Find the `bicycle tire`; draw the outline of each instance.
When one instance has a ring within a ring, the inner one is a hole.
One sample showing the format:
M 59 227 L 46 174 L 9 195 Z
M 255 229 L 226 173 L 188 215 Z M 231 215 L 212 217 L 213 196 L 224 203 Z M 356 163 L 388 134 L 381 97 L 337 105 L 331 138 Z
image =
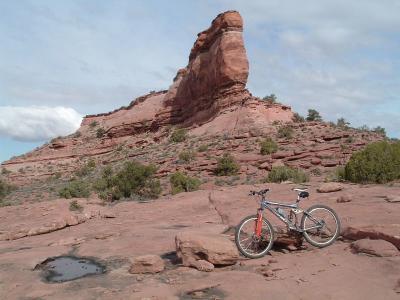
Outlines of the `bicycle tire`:
M 340 234 L 340 230 L 341 226 L 339 217 L 333 209 L 327 206 L 319 204 L 310 207 L 306 210 L 302 217 L 301 222 L 301 228 L 303 231 L 303 235 L 306 241 L 312 245 L 316 247 L 321 248 L 326 247 L 332 244 L 337 238 Z M 316 241 L 311 238 L 307 231 L 305 231 L 305 223 L 307 218 L 310 219 L 307 214 L 311 215 L 312 217 L 312 212 L 318 209 L 327 210 L 334 218 L 336 222 L 335 234 L 326 242 L 321 243 Z
M 270 236 L 268 244 L 266 248 L 260 253 L 256 254 L 252 254 L 246 251 L 242 246 L 240 242 L 240 232 L 242 228 L 245 223 L 252 220 L 256 221 L 257 219 L 257 215 L 251 215 L 246 217 L 237 225 L 235 235 L 235 243 L 237 247 L 241 254 L 248 258 L 249 258 L 253 259 L 262 257 L 266 255 L 270 250 L 271 249 L 274 242 L 274 230 L 271 224 L 267 219 L 263 218 L 263 227 L 264 229 L 264 225 L 268 228 L 269 234 Z

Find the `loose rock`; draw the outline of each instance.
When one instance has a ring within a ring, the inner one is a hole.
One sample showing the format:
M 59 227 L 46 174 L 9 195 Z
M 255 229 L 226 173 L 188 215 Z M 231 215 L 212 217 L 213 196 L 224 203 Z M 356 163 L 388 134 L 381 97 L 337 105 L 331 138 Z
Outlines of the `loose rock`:
M 384 240 L 361 239 L 356 241 L 351 244 L 352 249 L 356 252 L 359 253 L 363 253 L 375 256 L 384 257 L 390 257 L 399 255 L 399 250 L 391 243 Z
M 323 193 L 327 193 L 339 191 L 343 189 L 342 185 L 338 183 L 332 182 L 328 182 L 330 183 L 325 183 L 320 186 L 317 190 L 318 192 Z
M 150 273 L 151 274 L 157 273 L 163 271 L 165 267 L 165 263 L 159 256 L 155 255 L 145 255 L 143 256 L 139 256 L 134 258 L 132 261 L 131 268 L 130 266 L 129 272 L 132 274 Z
M 197 268 L 199 265 L 198 261 L 204 260 L 214 265 L 231 265 L 236 263 L 239 257 L 238 252 L 234 244 L 227 238 L 221 235 L 213 234 L 208 234 L 197 232 L 180 232 L 175 238 L 176 248 L 178 257 L 182 259 L 183 265 Z M 202 262 L 201 268 L 205 266 L 206 269 L 211 267 L 210 265 L 206 266 Z

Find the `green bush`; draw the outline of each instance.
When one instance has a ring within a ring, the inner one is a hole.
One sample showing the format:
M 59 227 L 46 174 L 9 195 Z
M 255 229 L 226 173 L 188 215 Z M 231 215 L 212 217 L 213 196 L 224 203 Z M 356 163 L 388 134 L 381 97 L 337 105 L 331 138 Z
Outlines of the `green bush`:
M 97 121 L 93 121 L 88 125 L 92 128 L 93 128 L 97 126 L 98 124 L 98 122 Z
M 181 172 L 178 171 L 171 175 L 170 180 L 172 194 L 177 194 L 177 193 L 194 191 L 198 189 L 201 183 L 200 179 L 190 177 Z
M 294 113 L 292 118 L 293 122 L 300 123 L 304 122 L 305 120 L 305 118 L 299 114 L 298 113 Z
M 260 149 L 260 153 L 263 155 L 275 153 L 278 149 L 278 146 L 276 142 L 270 138 L 266 138 L 265 140 L 260 143 L 261 148 Z
M 13 187 L 5 182 L 1 180 L 0 181 L 0 200 L 2 199 L 11 192 Z
M 83 207 L 76 201 L 78 200 L 73 200 L 70 202 L 69 209 L 71 211 L 82 211 L 83 209 Z
M 281 126 L 278 130 L 278 137 L 281 138 L 291 139 L 293 136 L 293 132 L 294 134 L 293 128 L 289 126 Z
M 88 162 L 75 172 L 75 175 L 79 177 L 83 177 L 88 175 L 92 172 L 96 165 L 95 161 L 92 159 L 91 158 Z
M 124 164 L 121 170 L 120 170 L 114 174 L 113 170 L 109 167 L 107 167 L 103 170 L 101 178 L 96 181 L 94 185 L 95 190 L 99 193 L 100 198 L 107 200 L 118 200 L 122 198 L 129 198 L 134 195 L 146 198 L 157 198 L 161 192 L 161 186 L 159 180 L 155 179 L 154 176 L 157 168 L 153 165 L 143 165 L 137 162 L 128 161 Z
M 71 181 L 59 191 L 59 195 L 60 197 L 68 199 L 73 198 L 88 198 L 90 195 L 90 191 L 89 184 L 81 180 L 75 180 Z
M 3 175 L 7 175 L 11 173 L 11 171 L 3 167 L 2 166 L 1 174 Z
M 199 152 L 204 152 L 208 150 L 208 145 L 204 144 L 203 144 L 199 146 L 198 149 Z
M 173 131 L 170 137 L 170 142 L 178 143 L 181 142 L 185 141 L 187 138 L 187 130 L 183 128 L 181 128 Z
M 228 153 L 224 153 L 223 157 L 219 158 L 217 162 L 217 167 L 214 173 L 218 176 L 224 176 L 235 175 L 239 172 L 240 167 L 236 161 L 233 156 Z
M 271 103 L 272 104 L 276 103 L 277 102 L 277 98 L 275 94 L 271 94 L 271 95 L 266 96 L 261 99 L 264 101 L 266 101 Z
M 333 173 L 329 174 L 325 179 L 325 182 L 332 182 L 332 181 L 336 182 L 345 181 L 345 168 L 342 166 L 338 166 Z
M 179 155 L 179 159 L 184 162 L 187 163 L 195 159 L 195 152 L 189 150 L 186 150 L 182 151 Z
M 308 113 L 306 120 L 309 121 L 322 121 L 322 117 L 320 116 L 319 112 L 314 109 L 310 109 L 309 108 Z
M 398 179 L 400 179 L 400 142 L 392 143 L 392 144 L 385 141 L 381 141 L 370 144 L 362 150 L 353 154 L 345 167 L 345 179 L 357 183 L 384 183 Z
M 285 166 L 280 166 L 276 167 L 273 167 L 271 171 L 270 171 L 266 180 L 268 182 L 273 182 L 277 183 L 289 180 L 296 183 L 300 183 L 307 182 L 309 179 L 308 175 L 306 174 L 301 170 L 292 168 Z
M 377 133 L 385 137 L 386 136 L 386 132 L 385 128 L 381 127 L 382 126 L 378 126 L 373 129 L 372 130 L 372 131 Z
M 351 124 L 348 122 L 343 118 L 339 118 L 337 121 L 336 126 L 343 129 L 346 129 L 350 128 L 347 126 Z
M 105 132 L 106 132 L 104 128 L 101 127 L 97 129 L 96 133 L 96 137 L 98 138 L 102 138 L 104 136 Z

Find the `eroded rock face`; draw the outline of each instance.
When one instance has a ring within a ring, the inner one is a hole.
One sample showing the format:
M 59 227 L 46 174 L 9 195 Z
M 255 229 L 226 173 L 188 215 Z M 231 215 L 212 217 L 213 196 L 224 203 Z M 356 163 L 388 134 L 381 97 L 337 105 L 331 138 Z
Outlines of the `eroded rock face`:
M 188 66 L 178 72 L 174 83 L 168 92 L 166 98 L 167 104 L 173 106 L 174 114 L 179 115 L 181 119 L 186 121 L 187 118 L 193 118 L 197 120 L 210 118 L 215 113 L 222 108 L 241 103 L 251 96 L 245 88 L 247 81 L 249 70 L 249 66 L 242 36 L 243 26 L 243 21 L 239 13 L 235 11 L 229 11 L 219 15 L 213 21 L 210 28 L 198 34 L 198 37 L 190 53 Z M 198 116 L 194 115 L 200 112 L 204 112 Z

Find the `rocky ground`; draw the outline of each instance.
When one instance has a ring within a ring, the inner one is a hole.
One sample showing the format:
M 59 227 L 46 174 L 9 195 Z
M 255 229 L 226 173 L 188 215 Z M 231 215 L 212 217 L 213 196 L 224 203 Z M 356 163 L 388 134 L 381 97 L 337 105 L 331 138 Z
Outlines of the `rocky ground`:
M 83 211 L 69 211 L 69 201 L 64 199 L 1 208 L 0 263 L 0 294 L 2 299 L 221 299 L 261 299 L 267 297 L 272 299 L 399 299 L 400 285 L 400 221 L 399 185 L 364 185 L 342 184 L 342 190 L 328 193 L 316 192 L 322 182 L 310 182 L 311 197 L 301 203 L 304 208 L 316 203 L 323 203 L 335 209 L 339 215 L 342 223 L 342 236 L 335 244 L 323 249 L 318 249 L 306 244 L 302 247 L 274 247 L 270 254 L 260 259 L 251 260 L 240 257 L 230 266 L 216 266 L 212 272 L 203 272 L 191 267 L 183 266 L 176 253 L 175 237 L 179 234 L 188 233 L 196 240 L 196 231 L 200 237 L 219 235 L 221 239 L 233 239 L 233 228 L 244 216 L 255 213 L 257 205 L 255 200 L 247 196 L 248 190 L 264 186 L 242 185 L 235 187 L 223 187 L 169 196 L 150 202 L 121 202 L 111 206 L 102 206 L 97 198 L 79 199 L 79 204 L 83 206 Z M 70 255 L 94 258 L 106 266 L 106 273 L 62 283 L 46 283 L 35 267 L 48 258 L 62 255 Z M 133 274 L 129 272 L 138 257 L 150 254 L 162 258 L 163 271 L 151 274 Z M 294 199 L 293 184 L 270 184 L 270 197 L 288 202 Z

